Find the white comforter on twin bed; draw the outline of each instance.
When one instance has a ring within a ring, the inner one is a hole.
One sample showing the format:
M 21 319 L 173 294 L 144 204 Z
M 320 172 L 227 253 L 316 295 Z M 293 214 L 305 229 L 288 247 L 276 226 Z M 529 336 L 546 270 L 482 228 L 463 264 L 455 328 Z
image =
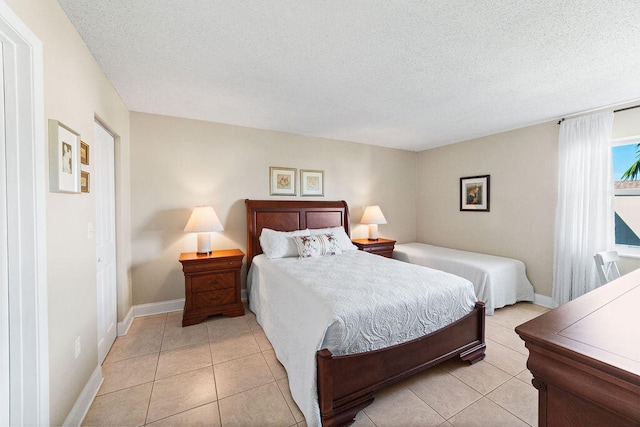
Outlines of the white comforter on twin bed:
M 412 340 L 432 332 L 461 318 L 472 311 L 476 301 L 473 286 L 469 281 L 451 274 L 358 251 L 348 251 L 340 255 L 306 259 L 292 258 L 268 259 L 263 255 L 254 258 L 248 276 L 248 286 L 250 307 L 274 348 L 277 357 L 287 371 L 292 395 L 304 415 L 308 426 L 317 426 L 321 424 L 317 395 L 316 370 L 316 351 L 327 347 L 334 355 L 351 354 L 373 350 Z
M 519 301 L 534 301 L 534 290 L 526 275 L 525 265 L 522 261 L 510 258 L 453 249 L 421 243 L 414 242 L 395 245 L 393 256 L 395 259 L 444 271 L 466 278 L 473 283 L 478 300 L 485 302 L 485 313 L 492 316 L 495 309 L 514 304 Z

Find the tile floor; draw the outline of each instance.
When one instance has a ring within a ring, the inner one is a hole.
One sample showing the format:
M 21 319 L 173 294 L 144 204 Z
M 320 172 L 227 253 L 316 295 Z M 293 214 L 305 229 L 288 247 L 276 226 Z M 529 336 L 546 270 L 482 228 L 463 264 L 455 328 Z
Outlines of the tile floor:
M 181 426 L 305 426 L 304 418 L 292 399 L 289 391 L 286 372 L 276 359 L 270 344 L 251 311 L 244 316 L 233 318 L 215 316 L 200 324 L 181 328 L 181 312 L 136 318 L 126 336 L 118 337 L 103 365 L 104 382 L 83 422 L 85 426 Z M 361 411 L 356 418 L 355 426 L 475 426 L 537 426 L 537 392 L 531 384 L 531 376 L 525 365 L 528 352 L 514 330 L 515 326 L 544 312 L 545 308 L 529 303 L 520 303 L 496 311 L 486 322 L 486 359 L 470 366 L 456 358 L 379 392 L 373 404 Z

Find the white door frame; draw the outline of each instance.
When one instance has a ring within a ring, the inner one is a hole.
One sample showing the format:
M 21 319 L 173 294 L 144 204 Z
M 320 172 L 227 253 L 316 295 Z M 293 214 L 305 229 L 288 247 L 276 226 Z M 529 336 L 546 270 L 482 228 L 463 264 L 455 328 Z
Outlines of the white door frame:
M 49 364 L 46 259 L 46 207 L 44 99 L 43 76 L 43 52 L 42 43 L 8 6 L 4 1 L 0 0 L 0 38 L 3 44 L 5 95 L 5 120 L 6 128 L 5 153 L 6 181 L 3 185 L 6 207 L 8 278 L 8 337 L 2 337 L 2 353 L 8 348 L 9 372 L 9 414 L 0 415 L 2 421 L 9 420 L 9 425 L 49 425 Z M 5 316 L 0 316 L 0 322 L 5 322 Z

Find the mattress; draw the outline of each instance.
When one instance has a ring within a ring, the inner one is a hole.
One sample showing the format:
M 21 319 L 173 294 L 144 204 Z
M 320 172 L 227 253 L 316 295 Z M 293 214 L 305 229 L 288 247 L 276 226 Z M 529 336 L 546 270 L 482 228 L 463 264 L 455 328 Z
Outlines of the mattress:
M 316 351 L 327 347 L 334 355 L 353 354 L 382 348 L 414 339 L 439 329 L 463 317 L 472 311 L 476 301 L 473 286 L 468 280 L 440 271 L 405 263 L 359 251 L 349 251 L 338 255 L 307 259 L 291 258 L 267 259 L 263 254 L 254 258 L 248 276 L 248 287 L 250 307 L 271 343 L 278 358 L 288 372 L 291 394 L 304 415 L 308 426 L 321 425 L 317 396 Z
M 432 268 L 451 273 L 467 279 L 473 283 L 477 300 L 485 302 L 486 315 L 492 315 L 495 309 L 521 301 L 534 301 L 534 290 L 526 275 L 525 264 L 521 261 L 514 259 L 447 248 L 421 243 L 413 242 L 395 245 L 393 257 L 399 260 Z

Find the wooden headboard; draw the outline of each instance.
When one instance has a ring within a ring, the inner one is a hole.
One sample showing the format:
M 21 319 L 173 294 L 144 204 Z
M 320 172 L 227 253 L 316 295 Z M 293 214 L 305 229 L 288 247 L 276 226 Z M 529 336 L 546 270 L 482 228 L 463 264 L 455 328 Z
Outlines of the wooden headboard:
M 261 254 L 262 250 L 259 241 L 259 237 L 263 228 L 268 228 L 279 231 L 290 231 L 309 228 L 322 228 L 340 226 L 344 227 L 348 237 L 350 234 L 348 204 L 344 201 L 317 201 L 283 200 L 252 200 L 246 199 L 247 227 L 247 267 L 249 267 L 254 256 Z

